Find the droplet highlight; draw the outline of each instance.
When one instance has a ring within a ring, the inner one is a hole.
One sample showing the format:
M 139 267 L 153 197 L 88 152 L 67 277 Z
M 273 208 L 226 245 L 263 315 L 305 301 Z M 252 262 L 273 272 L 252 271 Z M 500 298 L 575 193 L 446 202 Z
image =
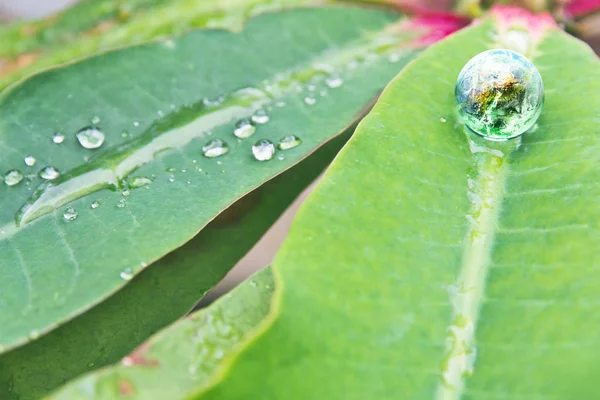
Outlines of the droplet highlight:
M 14 186 L 20 183 L 23 179 L 24 178 L 22 174 L 19 170 L 14 169 L 7 172 L 6 173 L 4 177 L 4 181 L 7 186 Z
M 52 139 L 53 143 L 57 144 L 61 144 L 63 143 L 65 138 L 64 135 L 59 132 L 57 132 L 53 134 Z
M 275 152 L 275 146 L 270 140 L 263 139 L 256 142 L 254 146 L 252 146 L 252 152 L 256 160 L 261 161 L 267 161 L 273 159 Z
M 281 150 L 288 150 L 294 148 L 298 146 L 302 143 L 301 139 L 294 135 L 290 135 L 283 137 L 280 141 L 277 147 Z
M 96 149 L 102 146 L 105 140 L 105 136 L 102 131 L 95 127 L 85 127 L 76 133 L 76 137 L 79 142 L 84 148 L 89 149 Z
M 49 180 L 53 180 L 59 177 L 60 176 L 60 172 L 55 168 L 51 166 L 47 166 L 49 167 L 46 167 L 40 171 L 39 175 L 42 179 Z
M 37 161 L 33 156 L 26 156 L 24 159 L 25 164 L 30 167 L 35 166 L 35 165 Z
M 249 137 L 253 135 L 256 131 L 256 126 L 252 124 L 252 122 L 247 119 L 243 119 L 238 122 L 235 127 L 234 132 L 233 132 L 235 136 L 241 139 L 244 139 Z
M 208 142 L 202 149 L 204 156 L 208 158 L 213 158 L 221 156 L 227 154 L 229 151 L 229 146 L 223 140 L 217 139 L 213 139 Z
M 72 207 L 67 207 L 64 212 L 63 215 L 63 217 L 66 222 L 70 222 L 75 220 L 78 216 L 78 212 Z

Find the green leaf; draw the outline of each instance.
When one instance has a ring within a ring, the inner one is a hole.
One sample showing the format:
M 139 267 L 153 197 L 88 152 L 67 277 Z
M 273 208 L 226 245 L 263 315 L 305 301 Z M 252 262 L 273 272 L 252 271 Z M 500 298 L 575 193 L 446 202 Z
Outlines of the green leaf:
M 312 4 L 312 0 L 222 0 L 131 0 L 124 2 L 111 0 L 103 1 L 84 1 L 63 13 L 45 20 L 12 25 L 0 31 L 0 55 L 7 55 L 11 57 L 5 61 L 0 72 L 0 88 L 4 88 L 20 79 L 45 68 L 92 55 L 98 52 L 175 35 L 180 35 L 196 28 L 214 28 L 239 29 L 247 18 L 269 10 L 279 10 L 295 6 Z
M 51 399 L 111 399 L 123 397 L 134 399 L 179 399 L 193 393 L 203 386 L 213 371 L 236 347 L 263 319 L 267 315 L 274 286 L 271 270 L 266 268 L 206 309 L 199 311 L 155 336 L 122 361 L 121 365 L 103 370 L 86 378 L 74 382 L 55 394 Z
M 598 128 L 600 103 L 600 61 L 586 45 L 562 32 L 546 20 L 512 8 L 499 10 L 490 18 L 431 47 L 399 74 L 381 97 L 298 214 L 289 237 L 273 265 L 278 284 L 270 324 L 253 337 L 238 357 L 225 362 L 223 379 L 201 398 L 222 400 L 249 398 L 274 399 L 591 399 L 600 397 L 600 389 L 593 378 L 600 367 L 600 333 L 598 253 L 600 210 L 596 203 L 600 161 Z M 492 47 L 522 49 L 540 70 L 546 89 L 545 108 L 535 130 L 526 133 L 520 141 L 497 144 L 470 136 L 456 117 L 453 89 L 458 73 L 471 57 Z
M 109 53 L 34 77 L 4 94 L 0 102 L 0 171 L 18 170 L 27 177 L 14 186 L 0 185 L 0 273 L 4 277 L 0 287 L 0 344 L 5 350 L 36 338 L 109 296 L 147 265 L 185 243 L 229 204 L 304 158 L 348 124 L 400 67 L 416 54 L 417 49 L 405 47 L 410 35 L 397 27 L 397 14 L 347 7 L 300 10 L 269 14 L 253 19 L 241 34 L 219 31 L 201 31 L 170 41 Z M 259 162 L 253 158 L 251 148 L 256 139 L 269 139 L 275 143 L 290 133 L 301 138 L 301 146 L 278 153 L 273 161 Z M 96 121 L 107 140 L 98 150 L 87 150 L 78 143 L 74 133 Z M 238 141 L 232 132 L 237 121 L 248 118 L 265 109 L 270 121 L 258 125 L 254 137 Z M 213 138 L 226 141 L 230 152 L 219 158 L 202 157 L 203 147 Z M 47 167 L 56 168 L 62 175 L 49 185 L 36 175 Z M 53 143 L 52 136 L 57 131 L 66 138 L 62 144 Z M 25 166 L 24 157 L 32 155 L 37 161 L 34 167 Z M 134 190 L 141 178 L 152 183 Z
M 247 195 L 221 214 L 187 244 L 153 264 L 129 284 L 102 303 L 38 340 L 0 356 L 0 387 L 9 389 L 8 399 L 38 399 L 81 374 L 117 362 L 151 335 L 185 315 L 205 292 L 215 285 L 232 266 L 250 249 L 291 203 L 328 165 L 352 132 L 353 128 L 326 144 L 305 160 Z

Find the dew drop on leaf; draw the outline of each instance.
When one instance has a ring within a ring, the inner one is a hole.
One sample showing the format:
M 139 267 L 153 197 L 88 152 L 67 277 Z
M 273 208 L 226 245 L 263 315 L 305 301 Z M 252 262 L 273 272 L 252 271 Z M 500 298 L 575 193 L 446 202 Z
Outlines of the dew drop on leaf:
M 343 84 L 343 79 L 339 77 L 335 76 L 329 76 L 325 81 L 326 85 L 330 88 L 338 88 L 342 86 Z
M 314 97 L 308 96 L 309 97 L 305 97 L 304 102 L 308 105 L 312 105 L 316 104 L 316 99 Z
M 152 182 L 153 181 L 149 178 L 136 176 L 129 180 L 129 187 L 134 189 L 151 184 Z
M 63 143 L 65 138 L 64 135 L 59 132 L 57 132 L 53 134 L 52 139 L 53 143 L 58 144 L 59 144 Z
M 35 165 L 37 160 L 32 156 L 26 156 L 24 159 L 24 161 L 26 165 L 31 167 Z
M 271 160 L 274 156 L 275 152 L 275 148 L 274 144 L 270 141 L 265 139 L 263 139 L 256 142 L 254 146 L 252 146 L 252 152 L 256 160 L 261 161 L 266 161 Z
M 76 137 L 79 142 L 84 148 L 89 149 L 96 149 L 102 146 L 105 140 L 105 136 L 102 131 L 95 127 L 85 127 L 76 133 Z
M 287 135 L 281 139 L 277 147 L 281 150 L 286 150 L 294 148 L 298 146 L 302 143 L 301 139 L 294 135 Z
M 91 123 L 94 124 L 98 124 L 102 121 L 101 120 L 99 116 L 93 116 L 91 119 Z
M 63 214 L 63 217 L 65 221 L 69 222 L 74 221 L 78 216 L 78 212 L 72 207 L 70 206 L 66 208 Z
M 6 173 L 4 177 L 4 181 L 6 185 L 10 186 L 14 186 L 20 183 L 23 179 L 24 178 L 21 172 L 15 169 L 14 169 L 7 172 Z
M 91 204 L 91 208 L 94 209 L 98 208 L 100 205 L 99 201 L 95 201 Z
M 55 168 L 51 166 L 49 166 L 44 168 L 40 171 L 39 175 L 42 179 L 49 180 L 53 180 L 59 177 L 60 175 L 59 171 Z
M 440 117 L 440 121 L 443 123 L 446 123 L 447 121 L 448 120 L 444 117 Z
M 121 192 L 124 197 L 128 197 L 131 193 L 129 189 L 126 189 Z
M 247 138 L 251 136 L 255 133 L 256 129 L 256 127 L 247 119 L 243 119 L 238 122 L 235 126 L 234 132 L 233 132 L 235 136 L 242 139 Z
M 251 118 L 254 123 L 259 124 L 263 124 L 267 123 L 270 119 L 265 110 L 258 110 Z
M 132 279 L 133 277 L 133 272 L 131 268 L 125 268 L 120 274 L 121 279 L 128 281 Z
M 223 140 L 217 139 L 213 139 L 208 142 L 203 146 L 202 150 L 205 157 L 209 158 L 213 158 L 221 156 L 227 154 L 229 151 L 229 146 Z

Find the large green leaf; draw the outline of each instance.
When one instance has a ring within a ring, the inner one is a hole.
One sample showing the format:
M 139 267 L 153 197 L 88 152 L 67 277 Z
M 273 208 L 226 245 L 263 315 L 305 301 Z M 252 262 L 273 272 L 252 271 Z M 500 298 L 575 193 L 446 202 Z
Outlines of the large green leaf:
M 8 398 L 21 400 L 41 398 L 57 387 L 83 373 L 117 362 L 152 334 L 186 314 L 204 293 L 218 282 L 223 276 L 258 240 L 302 190 L 319 175 L 349 137 L 351 130 L 326 144 L 307 159 L 247 195 L 221 214 L 187 244 L 153 264 L 117 293 L 95 307 L 40 339 L 0 356 L 0 387 L 9 388 Z
M 274 264 L 275 274 L 284 285 L 275 292 L 273 315 L 237 358 L 226 360 L 222 378 L 202 399 L 478 399 L 594 399 L 600 397 L 600 389 L 593 379 L 600 367 L 600 331 L 598 253 L 600 210 L 596 203 L 600 156 L 597 150 L 600 101 L 600 61 L 587 46 L 557 29 L 544 16 L 535 17 L 514 9 L 500 9 L 492 17 L 430 48 L 397 76 L 328 171 L 321 184 L 299 212 L 290 234 Z M 455 112 L 453 89 L 458 72 L 475 54 L 496 46 L 525 51 L 541 72 L 546 88 L 546 106 L 536 128 L 517 141 L 497 144 L 467 135 Z
M 121 365 L 103 370 L 86 378 L 73 382 L 50 398 L 57 399 L 111 399 L 123 397 L 134 399 L 181 399 L 203 387 L 209 377 L 222 360 L 230 354 L 236 347 L 263 319 L 267 315 L 274 286 L 273 278 L 269 268 L 258 273 L 206 309 L 197 312 L 184 320 L 155 336 L 122 361 Z
M 99 1 L 93 0 L 83 2 L 57 16 L 51 17 L 45 20 L 13 25 L 0 30 L 0 55 L 7 55 L 0 70 L 0 89 L 5 87 L 24 77 L 48 67 L 91 55 L 100 51 L 139 43 L 163 37 L 182 34 L 196 28 L 218 28 L 239 29 L 247 18 L 268 10 L 279 10 L 295 6 L 311 4 L 312 0 L 131 0 L 124 1 L 108 0 Z
M 109 53 L 39 75 L 5 93 L 0 101 L 0 170 L 18 169 L 28 177 L 14 186 L 0 185 L 0 274 L 4 277 L 0 289 L 0 346 L 6 349 L 35 338 L 85 310 L 127 283 L 127 279 L 155 260 L 189 240 L 198 230 L 233 201 L 302 159 L 342 129 L 416 51 L 396 48 L 406 42 L 406 32 L 396 27 L 397 16 L 392 13 L 345 7 L 300 10 L 270 14 L 252 19 L 241 34 L 215 30 L 195 32 L 175 40 Z M 290 133 L 301 137 L 302 145 L 280 153 L 272 161 L 260 162 L 252 157 L 251 146 L 258 138 L 276 141 Z M 106 134 L 106 142 L 98 151 L 81 148 L 73 133 L 99 119 L 99 128 Z M 265 109 L 270 121 L 260 125 L 252 138 L 238 141 L 233 132 L 235 123 Z M 229 153 L 217 159 L 202 157 L 202 147 L 210 140 L 219 138 L 229 143 Z M 63 173 L 49 186 L 36 174 L 50 165 Z M 139 189 L 129 189 L 136 177 L 150 178 L 154 182 Z M 72 206 L 79 216 L 69 223 L 63 216 Z M 55 144 L 51 138 L 56 130 L 65 135 L 64 143 Z M 35 167 L 25 166 L 24 158 L 30 154 L 37 159 Z

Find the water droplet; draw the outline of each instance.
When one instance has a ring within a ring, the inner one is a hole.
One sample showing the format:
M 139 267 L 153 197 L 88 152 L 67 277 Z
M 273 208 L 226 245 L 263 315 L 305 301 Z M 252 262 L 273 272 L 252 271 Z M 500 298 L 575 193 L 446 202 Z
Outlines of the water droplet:
M 447 119 L 443 117 L 440 117 L 440 121 L 443 123 L 446 123 L 447 121 Z
M 32 340 L 35 340 L 39 338 L 40 336 L 40 332 L 36 330 L 31 330 L 29 334 L 29 338 Z
M 26 165 L 31 167 L 35 165 L 37 160 L 32 156 L 26 156 L 24 159 L 24 161 Z
M 7 172 L 6 173 L 4 177 L 4 181 L 6 185 L 10 186 L 14 186 L 20 183 L 23 179 L 24 178 L 21 172 L 15 169 Z
M 125 130 L 121 132 L 121 137 L 123 138 L 127 138 L 129 135 L 129 133 Z
M 281 150 L 286 150 L 294 148 L 298 146 L 302 143 L 301 139 L 294 135 L 287 135 L 281 139 L 277 147 Z
M 168 180 L 169 182 L 173 182 L 175 181 L 175 177 L 172 175 L 170 176 L 169 176 Z
M 99 201 L 95 201 L 91 204 L 91 208 L 94 209 L 98 208 L 100 205 Z
M 118 208 L 124 208 L 126 204 L 126 200 L 125 199 L 121 199 L 117 205 Z
M 122 195 L 125 197 L 127 197 L 131 194 L 130 190 L 126 189 L 122 191 Z
M 343 80 L 342 78 L 335 76 L 331 76 L 327 78 L 325 82 L 328 87 L 331 88 L 338 88 L 342 86 L 344 81 Z
M 65 138 L 64 135 L 58 132 L 57 132 L 52 135 L 52 140 L 55 144 L 59 144 L 63 143 Z
M 307 87 L 308 91 L 314 92 L 316 89 L 316 85 L 312 84 L 309 84 Z
M 268 122 L 269 122 L 270 118 L 266 112 L 266 111 L 261 109 L 261 110 L 256 111 L 256 112 L 251 118 L 254 123 L 259 124 L 264 124 Z
M 92 368 L 94 366 L 94 362 L 90 362 L 86 365 L 90 368 Z
M 191 184 L 192 182 L 191 178 L 190 180 L 189 178 L 187 181 L 187 184 Z
M 101 121 L 100 117 L 98 116 L 93 116 L 91 119 L 91 123 L 95 125 L 95 124 L 99 124 Z
M 400 54 L 397 53 L 393 53 L 389 55 L 388 60 L 388 61 L 392 63 L 396 63 L 401 60 Z
M 152 182 L 151 178 L 137 176 L 130 179 L 129 183 L 129 187 L 134 189 L 151 184 Z
M 47 166 L 49 167 L 46 167 L 40 171 L 39 175 L 42 179 L 49 180 L 53 180 L 59 177 L 60 176 L 60 172 L 55 168 L 51 166 Z
M 218 157 L 228 153 L 229 151 L 229 146 L 223 141 L 219 139 L 210 140 L 202 149 L 204 157 L 211 158 Z
M 271 160 L 274 156 L 275 152 L 275 148 L 274 144 L 270 141 L 265 139 L 263 139 L 256 142 L 252 148 L 252 152 L 255 158 L 259 161 L 266 161 Z
M 256 129 L 256 127 L 247 119 L 243 119 L 238 122 L 235 126 L 234 132 L 233 132 L 235 136 L 242 139 L 247 138 L 251 136 L 255 133 Z
M 310 97 L 305 97 L 305 99 L 304 100 L 307 105 L 314 105 L 316 103 L 316 99 L 313 97 L 312 97 L 308 96 Z
M 281 108 L 285 107 L 286 104 L 285 101 L 279 101 L 275 103 L 276 107 Z
M 140 123 L 138 121 L 134 121 L 133 124 L 134 127 L 139 127 Z
M 133 272 L 131 268 L 126 268 L 120 273 L 120 277 L 124 280 L 128 281 L 132 279 L 133 277 Z
M 166 172 L 175 172 L 176 170 L 176 168 L 172 167 L 168 167 L 170 168 L 166 168 Z
M 68 222 L 74 221 L 78 216 L 78 212 L 72 207 L 67 207 L 64 212 L 63 215 L 64 220 Z
M 85 127 L 76 133 L 76 137 L 79 142 L 84 148 L 89 149 L 96 149 L 102 146 L 103 142 L 104 144 L 105 137 L 104 133 L 95 127 Z
M 277 158 L 278 160 L 283 161 L 285 157 L 283 156 L 285 155 L 279 155 Z

